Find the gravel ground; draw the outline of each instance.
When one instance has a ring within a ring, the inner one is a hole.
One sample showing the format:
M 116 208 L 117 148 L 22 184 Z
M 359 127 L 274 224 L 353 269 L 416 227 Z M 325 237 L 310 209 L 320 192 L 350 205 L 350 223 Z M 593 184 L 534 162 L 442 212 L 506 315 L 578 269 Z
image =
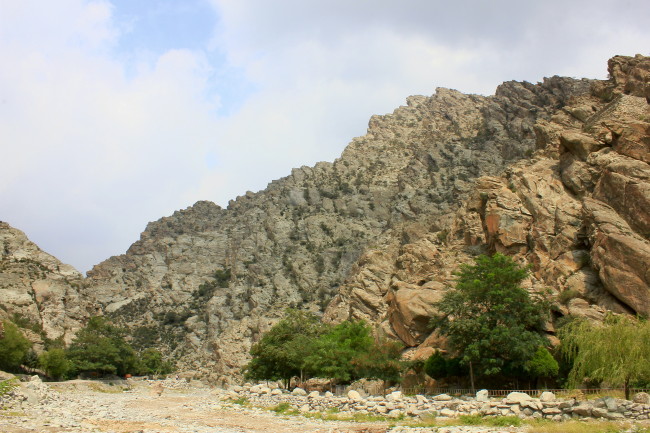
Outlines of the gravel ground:
M 396 427 L 392 429 L 386 422 L 360 423 L 341 421 L 326 421 L 295 416 L 279 416 L 267 410 L 243 407 L 221 400 L 225 396 L 217 390 L 204 387 L 185 387 L 181 389 L 166 389 L 158 396 L 152 383 L 142 382 L 127 386 L 111 386 L 89 381 L 70 381 L 49 386 L 38 383 L 23 385 L 12 407 L 0 411 L 0 433 L 46 433 L 63 432 L 86 433 L 112 432 L 119 433 L 252 433 L 256 432 L 297 433 L 315 432 L 322 433 L 382 433 L 386 432 L 397 433 L 478 433 L 521 432 L 525 429 L 494 429 L 483 427 L 444 427 L 432 429 Z

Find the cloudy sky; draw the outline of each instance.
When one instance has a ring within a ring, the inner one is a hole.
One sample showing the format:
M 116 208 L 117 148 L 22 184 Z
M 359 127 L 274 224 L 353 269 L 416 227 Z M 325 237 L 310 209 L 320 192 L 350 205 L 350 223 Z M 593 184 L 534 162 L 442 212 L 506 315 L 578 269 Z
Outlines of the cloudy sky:
M 370 115 L 390 112 L 413 94 L 431 95 L 437 87 L 451 87 L 467 93 L 492 94 L 500 82 L 513 79 L 536 82 L 551 74 L 606 79 L 606 60 L 614 54 L 650 54 L 650 3 L 646 0 L 556 0 L 534 1 L 508 0 L 273 0 L 0 0 L 0 219 L 20 229 L 44 249 L 84 272 L 108 256 L 123 253 L 149 222 L 205 199 L 223 205 L 240 194 L 263 189 L 271 180 L 287 175 L 291 168 L 336 158 L 353 136 L 364 135 Z

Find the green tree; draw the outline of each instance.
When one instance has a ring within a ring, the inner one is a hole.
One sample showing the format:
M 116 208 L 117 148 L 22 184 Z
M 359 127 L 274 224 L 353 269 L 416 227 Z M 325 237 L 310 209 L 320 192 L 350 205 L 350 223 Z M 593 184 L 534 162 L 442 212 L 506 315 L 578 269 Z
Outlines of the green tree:
M 298 376 L 302 378 L 305 372 L 306 359 L 316 339 L 327 330 L 327 326 L 321 323 L 318 317 L 311 313 L 288 308 L 285 313 L 285 317 L 277 323 L 256 343 L 252 347 L 250 351 L 252 359 L 244 368 L 245 378 L 255 380 L 283 380 L 287 384 L 292 377 Z
M 580 384 L 585 379 L 604 381 L 614 385 L 620 385 L 624 387 L 626 400 L 630 397 L 630 385 L 631 381 L 650 380 L 650 323 L 645 320 L 640 320 L 621 315 L 608 315 L 603 324 L 595 324 L 583 319 L 576 319 L 563 326 L 559 331 L 559 336 L 561 341 L 560 350 L 567 358 L 573 362 L 573 367 L 569 375 L 569 383 L 573 386 Z
M 71 362 L 68 360 L 64 349 L 58 348 L 53 348 L 41 354 L 38 359 L 40 367 L 45 371 L 48 376 L 54 379 L 59 380 L 65 377 L 72 367 Z
M 89 373 L 101 375 L 112 374 L 122 375 L 135 372 L 137 365 L 137 358 L 134 350 L 124 339 L 125 331 L 111 324 L 106 318 L 99 316 L 91 317 L 87 325 L 78 332 L 74 340 L 66 352 L 67 357 L 71 361 L 72 369 L 75 373 Z
M 406 367 L 406 363 L 401 360 L 401 353 L 404 346 L 398 342 L 381 337 L 373 342 L 372 346 L 353 357 L 351 361 L 354 367 L 355 375 L 370 379 L 378 379 L 383 381 L 385 386 L 388 382 L 395 383 L 401 381 L 403 372 Z
M 153 348 L 146 348 L 140 355 L 138 365 L 138 374 L 143 375 L 162 375 L 171 373 L 174 369 L 173 363 L 164 360 L 162 354 L 157 350 Z
M 548 378 L 557 376 L 559 371 L 559 365 L 549 350 L 544 347 L 539 347 L 532 358 L 526 362 L 524 369 L 527 374 L 533 379 L 536 387 L 538 378 Z
M 329 332 L 319 337 L 306 360 L 306 365 L 310 372 L 317 376 L 329 378 L 342 382 L 347 382 L 362 377 L 362 371 L 354 364 L 372 349 L 374 340 L 371 334 L 371 330 L 364 321 L 351 321 L 347 320 L 335 326 Z
M 22 334 L 17 326 L 11 322 L 5 320 L 3 323 L 4 332 L 0 340 L 0 369 L 15 372 L 19 370 L 22 363 L 25 359 L 32 345 L 30 341 Z
M 452 358 L 446 357 L 439 351 L 437 351 L 429 357 L 424 364 L 424 370 L 426 374 L 435 379 L 441 379 L 453 377 L 458 377 L 467 373 L 467 369 L 462 366 L 459 358 Z
M 523 368 L 528 361 L 533 358 L 538 348 L 548 343 L 542 335 L 542 326 L 548 315 L 548 304 L 540 295 L 532 295 L 520 286 L 528 274 L 528 270 L 519 266 L 509 257 L 497 253 L 492 256 L 482 255 L 476 258 L 474 265 L 461 265 L 455 288 L 448 291 L 436 306 L 440 314 L 433 320 L 433 324 L 446 334 L 451 349 L 457 353 L 463 364 L 468 365 L 481 375 L 494 375 L 502 373 L 505 367 L 512 369 Z

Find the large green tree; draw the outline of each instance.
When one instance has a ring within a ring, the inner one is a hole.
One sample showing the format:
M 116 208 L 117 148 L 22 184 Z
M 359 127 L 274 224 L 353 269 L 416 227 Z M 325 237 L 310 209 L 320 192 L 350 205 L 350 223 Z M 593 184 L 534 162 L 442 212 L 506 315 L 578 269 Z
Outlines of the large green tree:
M 30 341 L 22 334 L 16 325 L 8 321 L 3 321 L 4 332 L 0 338 L 0 369 L 16 372 L 20 369 L 21 364 L 27 356 L 28 352 L 32 345 Z
M 80 330 L 66 352 L 67 357 L 71 363 L 72 371 L 76 373 L 88 373 L 100 375 L 112 374 L 123 375 L 136 372 L 138 362 L 136 354 L 132 347 L 125 340 L 125 331 L 109 322 L 106 318 L 99 316 L 91 317 L 85 327 Z
M 432 323 L 447 336 L 450 347 L 465 364 L 470 366 L 478 374 L 487 376 L 501 374 L 505 370 L 524 369 L 528 361 L 534 357 L 538 349 L 548 344 L 547 340 L 543 337 L 542 326 L 548 315 L 548 304 L 541 295 L 532 295 L 521 286 L 529 271 L 520 266 L 507 256 L 498 253 L 491 256 L 482 255 L 476 258 L 473 265 L 463 264 L 457 274 L 457 281 L 454 288 L 446 292 L 442 300 L 436 304 L 439 314 Z
M 401 353 L 403 348 L 403 344 L 383 337 L 379 337 L 374 340 L 373 344 L 361 352 L 356 354 L 351 360 L 355 370 L 355 375 L 369 379 L 377 379 L 382 380 L 384 384 L 400 382 L 402 378 L 402 374 L 408 364 L 401 360 Z
M 253 380 L 282 380 L 288 383 L 291 378 L 297 376 L 304 377 L 307 356 L 311 353 L 315 341 L 327 330 L 327 326 L 321 323 L 318 317 L 311 313 L 293 309 L 288 309 L 285 313 L 285 317 L 277 323 L 256 343 L 252 347 L 250 351 L 252 359 L 244 369 L 246 377 Z
M 608 315 L 603 324 L 596 324 L 583 319 L 577 319 L 572 321 L 560 328 L 559 335 L 561 342 L 560 348 L 563 354 L 574 364 L 569 376 L 569 382 L 574 386 L 579 385 L 586 379 L 605 381 L 613 385 L 620 385 L 624 387 L 626 400 L 630 397 L 630 385 L 633 381 L 642 380 L 650 380 L 650 322 L 621 315 Z
M 361 370 L 355 365 L 357 358 L 369 352 L 373 345 L 373 339 L 370 328 L 362 321 L 344 321 L 334 327 L 330 331 L 319 338 L 305 362 L 310 372 L 317 376 L 329 378 L 343 383 L 361 377 Z

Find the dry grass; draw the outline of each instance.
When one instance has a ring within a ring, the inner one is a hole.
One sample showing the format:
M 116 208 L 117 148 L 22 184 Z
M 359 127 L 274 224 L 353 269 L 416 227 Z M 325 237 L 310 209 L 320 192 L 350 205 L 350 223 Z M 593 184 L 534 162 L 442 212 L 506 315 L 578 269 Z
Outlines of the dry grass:
M 620 423 L 608 421 L 583 421 L 571 420 L 564 422 L 554 422 L 546 420 L 531 422 L 526 433 L 618 433 L 622 432 L 645 433 L 650 433 L 650 427 L 646 426 L 642 426 L 630 423 Z

